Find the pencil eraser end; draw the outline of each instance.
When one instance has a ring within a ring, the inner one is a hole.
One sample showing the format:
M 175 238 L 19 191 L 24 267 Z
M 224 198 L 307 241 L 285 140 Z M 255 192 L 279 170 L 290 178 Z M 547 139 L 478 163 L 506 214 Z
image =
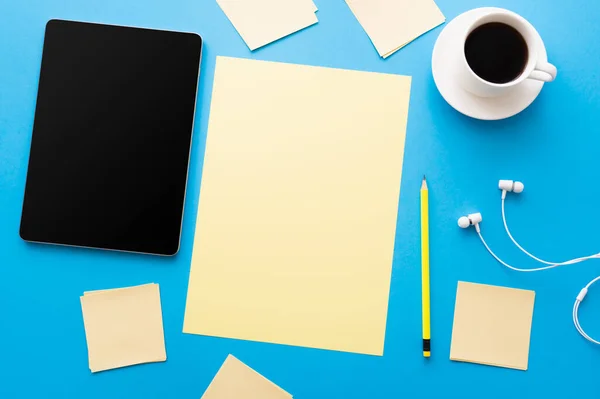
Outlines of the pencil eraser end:
M 430 356 L 430 352 L 428 351 L 424 351 L 423 354 L 424 357 L 429 358 Z

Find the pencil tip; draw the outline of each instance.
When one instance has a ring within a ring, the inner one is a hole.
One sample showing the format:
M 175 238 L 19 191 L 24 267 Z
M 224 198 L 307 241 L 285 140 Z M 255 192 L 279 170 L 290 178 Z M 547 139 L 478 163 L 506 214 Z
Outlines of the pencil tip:
M 425 174 L 423 177 L 423 181 L 426 181 L 426 177 Z

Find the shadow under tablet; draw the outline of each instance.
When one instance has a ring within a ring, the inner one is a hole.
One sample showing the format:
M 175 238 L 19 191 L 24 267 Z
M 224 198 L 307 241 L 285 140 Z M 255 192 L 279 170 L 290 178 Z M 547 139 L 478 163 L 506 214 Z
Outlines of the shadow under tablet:
M 165 255 L 176 255 L 179 246 L 202 46 L 202 39 L 196 34 L 55 20 L 51 20 L 46 27 L 38 93 L 20 231 L 21 238 L 28 241 Z

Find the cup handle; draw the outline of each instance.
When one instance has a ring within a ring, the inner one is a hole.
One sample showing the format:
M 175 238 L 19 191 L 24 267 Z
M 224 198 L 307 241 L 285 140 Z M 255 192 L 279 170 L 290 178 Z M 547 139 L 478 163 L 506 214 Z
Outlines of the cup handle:
M 557 68 L 553 65 L 549 63 L 545 62 L 538 62 L 535 67 L 535 68 L 531 73 L 528 78 L 540 81 L 547 82 L 552 82 L 556 78 L 557 72 Z

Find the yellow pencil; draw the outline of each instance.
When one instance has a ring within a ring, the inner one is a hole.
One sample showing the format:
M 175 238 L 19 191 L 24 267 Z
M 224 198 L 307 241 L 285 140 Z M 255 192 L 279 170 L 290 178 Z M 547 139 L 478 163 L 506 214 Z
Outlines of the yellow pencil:
M 422 307 L 423 357 L 430 357 L 431 352 L 430 341 L 430 299 L 429 270 L 429 239 L 428 194 L 428 186 L 424 175 L 420 192 L 421 200 L 421 250 L 422 272 Z

